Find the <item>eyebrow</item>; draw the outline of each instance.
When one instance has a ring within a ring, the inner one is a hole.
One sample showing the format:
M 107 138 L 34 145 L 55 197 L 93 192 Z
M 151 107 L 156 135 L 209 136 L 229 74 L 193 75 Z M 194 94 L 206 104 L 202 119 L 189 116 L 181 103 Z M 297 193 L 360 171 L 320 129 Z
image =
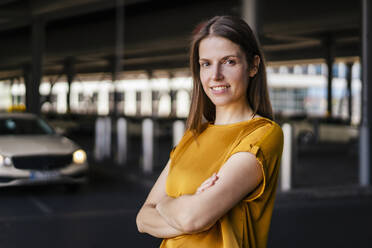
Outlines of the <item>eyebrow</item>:
M 240 59 L 242 57 L 238 55 L 226 55 L 228 56 L 224 56 L 222 59 L 222 60 L 226 60 L 226 59 L 231 57 L 235 57 Z M 204 60 L 210 60 L 205 58 L 200 58 L 199 61 Z

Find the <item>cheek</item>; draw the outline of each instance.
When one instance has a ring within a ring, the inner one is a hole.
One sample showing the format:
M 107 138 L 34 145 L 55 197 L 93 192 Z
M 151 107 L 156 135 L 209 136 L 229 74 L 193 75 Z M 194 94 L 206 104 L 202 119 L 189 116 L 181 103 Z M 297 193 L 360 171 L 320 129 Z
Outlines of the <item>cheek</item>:
M 200 80 L 202 84 L 203 89 L 205 90 L 205 87 L 207 87 L 208 80 L 206 79 L 208 78 L 205 72 L 203 73 L 204 72 L 200 72 Z
M 209 94 L 208 90 L 208 86 L 207 85 L 202 83 L 202 88 L 204 92 L 204 93 L 208 95 Z
M 246 86 L 247 88 L 247 86 L 249 82 L 249 72 L 245 70 L 244 70 L 238 75 L 240 75 L 240 79 L 243 83 L 245 88 Z
M 205 71 L 206 70 L 200 70 L 200 73 L 199 73 L 201 81 L 203 84 L 205 83 L 207 79 L 207 75 Z
M 247 73 L 240 71 L 242 72 L 237 72 L 235 75 L 235 82 L 237 82 L 237 88 L 239 88 L 239 91 L 243 91 L 245 92 L 247 90 L 249 82 L 248 71 Z

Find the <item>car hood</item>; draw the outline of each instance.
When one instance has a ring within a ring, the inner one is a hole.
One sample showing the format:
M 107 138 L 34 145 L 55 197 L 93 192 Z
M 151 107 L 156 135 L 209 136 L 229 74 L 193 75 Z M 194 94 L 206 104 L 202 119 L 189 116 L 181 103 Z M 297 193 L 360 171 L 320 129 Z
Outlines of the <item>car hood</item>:
M 0 136 L 0 154 L 7 156 L 29 155 L 46 154 L 66 154 L 71 153 L 79 148 L 75 143 L 68 139 L 68 138 L 56 135 L 19 135 L 15 136 L 8 135 L 10 136 Z

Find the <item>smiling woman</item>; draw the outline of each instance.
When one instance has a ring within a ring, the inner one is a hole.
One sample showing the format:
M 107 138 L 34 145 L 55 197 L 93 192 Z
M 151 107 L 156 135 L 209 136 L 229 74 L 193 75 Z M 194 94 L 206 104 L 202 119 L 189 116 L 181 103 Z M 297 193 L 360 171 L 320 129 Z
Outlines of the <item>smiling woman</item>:
M 245 107 L 248 111 L 249 106 L 247 104 L 246 93 L 248 85 L 249 77 L 253 77 L 258 72 L 254 69 L 259 66 L 259 58 L 257 55 L 254 62 L 255 66 L 250 70 L 244 53 L 238 45 L 225 38 L 217 36 L 212 36 L 201 40 L 199 47 L 200 78 L 203 86 L 203 89 L 206 94 L 219 111 L 228 111 L 227 108 Z
M 251 29 L 242 19 L 229 16 L 217 16 L 198 26 L 194 33 L 191 49 L 191 67 L 193 78 L 193 90 L 192 101 L 185 134 L 179 143 L 172 151 L 168 162 L 158 179 L 137 216 L 137 225 L 140 232 L 145 232 L 156 237 L 164 238 L 161 247 L 209 247 L 233 248 L 244 247 L 266 247 L 271 217 L 273 209 L 281 155 L 283 146 L 283 135 L 280 127 L 274 122 L 267 88 L 265 67 L 263 57 Z

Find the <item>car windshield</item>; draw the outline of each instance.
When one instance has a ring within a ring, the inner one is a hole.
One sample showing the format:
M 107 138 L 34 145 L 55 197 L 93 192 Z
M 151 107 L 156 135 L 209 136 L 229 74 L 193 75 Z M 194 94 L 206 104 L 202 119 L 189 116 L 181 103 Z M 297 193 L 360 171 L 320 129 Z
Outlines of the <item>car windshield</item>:
M 40 119 L 36 118 L 26 118 L 10 117 L 8 118 L 0 118 L 0 135 L 34 135 L 53 134 L 54 132 L 53 130 L 47 123 Z

